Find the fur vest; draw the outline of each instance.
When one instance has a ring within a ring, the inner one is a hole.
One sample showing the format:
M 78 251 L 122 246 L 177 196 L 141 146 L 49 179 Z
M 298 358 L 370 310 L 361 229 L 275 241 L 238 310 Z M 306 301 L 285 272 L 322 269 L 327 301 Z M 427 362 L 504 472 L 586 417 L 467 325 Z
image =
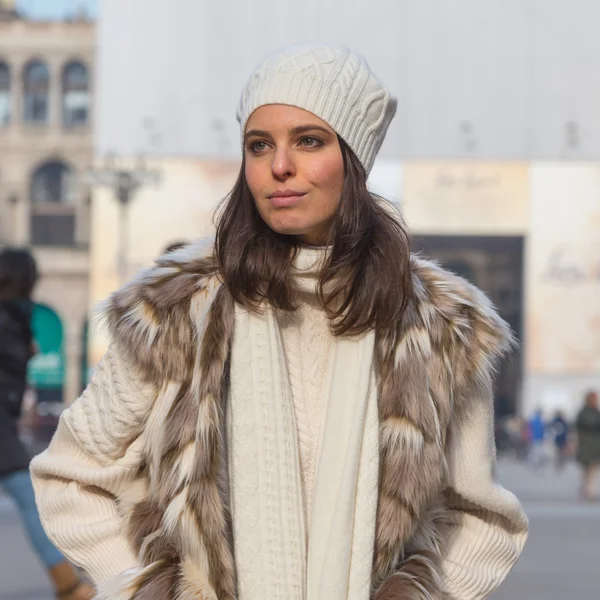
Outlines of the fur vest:
M 151 421 L 143 468 L 150 485 L 145 499 L 136 505 L 129 520 L 128 535 L 144 566 L 132 585 L 131 596 L 137 600 L 214 598 L 232 600 L 236 598 L 236 573 L 229 502 L 224 415 L 228 378 L 228 365 L 234 321 L 234 304 L 226 286 L 221 283 L 202 247 L 192 246 L 166 257 L 110 298 L 107 311 L 109 327 L 115 344 L 160 391 Z M 470 409 L 468 403 L 478 400 L 468 393 L 472 385 L 489 386 L 495 362 L 512 343 L 509 329 L 478 289 L 434 264 L 412 256 L 413 293 L 401 322 L 377 336 L 375 350 L 378 376 L 380 431 L 380 479 L 372 583 L 375 598 L 450 600 L 441 587 L 439 574 L 440 542 L 444 526 L 444 494 L 446 486 L 445 444 L 449 425 Z M 396 573 L 397 585 L 392 596 L 376 593 Z

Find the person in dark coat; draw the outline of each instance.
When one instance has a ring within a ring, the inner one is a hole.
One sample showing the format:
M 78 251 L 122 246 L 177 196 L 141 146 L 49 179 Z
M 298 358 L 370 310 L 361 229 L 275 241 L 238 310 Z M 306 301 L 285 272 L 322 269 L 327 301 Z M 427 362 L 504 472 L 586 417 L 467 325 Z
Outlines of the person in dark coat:
M 35 352 L 31 321 L 34 306 L 31 297 L 38 275 L 34 258 L 27 250 L 8 248 L 0 252 L 0 488 L 16 502 L 23 523 L 33 547 L 47 569 L 56 591 L 57 597 L 67 600 L 86 600 L 92 598 L 94 592 L 91 586 L 80 578 L 77 572 L 47 537 L 40 522 L 29 472 L 29 456 L 19 437 L 18 426 L 26 385 L 27 363 Z
M 559 410 L 556 413 L 554 418 L 551 423 L 550 428 L 552 433 L 555 450 L 555 463 L 557 470 L 562 470 L 564 467 L 567 459 L 568 451 L 569 425 L 563 412 Z
M 594 492 L 594 486 L 596 473 L 600 464 L 600 411 L 598 407 L 598 394 L 594 391 L 590 391 L 586 394 L 584 406 L 578 415 L 576 422 L 576 428 L 578 436 L 577 460 L 581 464 L 583 469 L 581 494 L 584 499 L 589 501 L 595 499 Z

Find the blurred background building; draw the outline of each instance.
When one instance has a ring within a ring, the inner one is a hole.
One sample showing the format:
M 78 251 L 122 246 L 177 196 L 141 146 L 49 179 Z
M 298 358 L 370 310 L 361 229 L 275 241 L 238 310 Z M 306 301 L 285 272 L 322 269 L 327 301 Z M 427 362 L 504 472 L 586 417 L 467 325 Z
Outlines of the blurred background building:
M 574 0 L 569 3 L 528 0 L 518 3 L 469 0 L 373 0 L 368 6 L 336 0 L 308 0 L 302 3 L 267 0 L 170 0 L 101 0 L 98 4 L 98 28 L 79 10 L 60 20 L 28 20 L 16 10 L 23 4 L 0 0 L 0 244 L 32 244 L 42 269 L 37 318 L 43 351 L 32 364 L 32 380 L 43 397 L 73 400 L 107 345 L 102 333 L 94 326 L 89 350 L 85 342 L 87 313 L 116 287 L 159 254 L 169 242 L 199 238 L 212 232 L 211 214 L 236 177 L 240 156 L 239 129 L 234 117 L 240 89 L 251 70 L 263 56 L 292 42 L 319 41 L 348 45 L 363 54 L 399 100 L 398 112 L 370 179 L 372 188 L 398 203 L 415 236 L 415 246 L 484 289 L 516 332 L 522 349 L 500 367 L 496 402 L 497 414 L 529 413 L 537 406 L 574 412 L 585 389 L 600 385 L 600 103 L 600 47 L 593 27 L 600 17 L 600 5 L 594 0 Z
M 293 42 L 322 41 L 348 45 L 363 54 L 399 100 L 398 112 L 371 178 L 373 188 L 398 201 L 416 239 L 414 245 L 486 290 L 517 334 L 522 349 L 500 367 L 496 405 L 498 414 L 529 412 L 537 406 L 574 412 L 585 389 L 600 384 L 600 165 L 600 50 L 594 26 L 600 18 L 600 4 L 595 0 L 574 0 L 568 3 L 531 0 L 520 2 L 461 0 L 372 0 L 367 11 L 362 3 L 337 0 L 310 0 L 300 3 L 275 0 L 171 1 L 167 6 L 162 0 L 105 0 L 100 4 L 95 145 L 98 158 L 117 155 L 123 163 L 133 165 L 141 154 L 163 174 L 160 186 L 141 189 L 129 210 L 129 275 L 151 260 L 171 238 L 194 238 L 210 230 L 210 212 L 234 179 L 240 155 L 239 130 L 234 118 L 239 92 L 250 71 L 264 55 Z M 119 213 L 108 189 L 94 193 L 92 233 L 91 299 L 98 302 L 118 284 L 116 265 Z M 95 335 L 91 350 L 94 363 L 104 349 L 107 340 Z
M 95 52 L 95 25 L 81 13 L 67 20 L 51 21 L 29 20 L 20 13 L 12 0 L 0 0 L 0 245 L 31 245 L 41 270 L 41 280 L 35 296 L 39 304 L 34 317 L 34 326 L 41 352 L 32 360 L 30 378 L 40 401 L 54 402 L 77 397 L 86 376 L 84 370 L 86 321 L 89 305 L 89 231 L 90 193 L 81 175 L 92 166 L 93 152 L 91 119 Z

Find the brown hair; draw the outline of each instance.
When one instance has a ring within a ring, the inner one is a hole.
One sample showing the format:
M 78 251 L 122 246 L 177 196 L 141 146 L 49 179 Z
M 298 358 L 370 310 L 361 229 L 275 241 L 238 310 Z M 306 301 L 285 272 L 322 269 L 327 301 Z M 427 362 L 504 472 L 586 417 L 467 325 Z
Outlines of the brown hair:
M 28 250 L 19 248 L 5 248 L 0 253 L 0 301 L 4 301 L 18 299 L 30 299 L 34 288 L 38 278 L 38 272 L 35 260 L 32 255 Z
M 387 328 L 401 318 L 412 290 L 410 266 L 410 238 L 399 215 L 392 215 L 379 198 L 368 192 L 364 168 L 348 145 L 339 138 L 344 164 L 344 180 L 341 203 L 332 226 L 327 244 L 330 248 L 319 276 L 318 296 L 332 323 L 332 330 L 335 335 L 355 335 L 371 329 Z M 259 214 L 244 175 L 245 166 L 243 161 L 237 181 L 217 213 L 215 259 L 224 280 L 235 301 L 256 311 L 261 301 L 266 300 L 276 309 L 290 310 L 295 308 L 291 283 L 291 266 L 300 244 L 294 236 L 279 234 L 268 227 Z

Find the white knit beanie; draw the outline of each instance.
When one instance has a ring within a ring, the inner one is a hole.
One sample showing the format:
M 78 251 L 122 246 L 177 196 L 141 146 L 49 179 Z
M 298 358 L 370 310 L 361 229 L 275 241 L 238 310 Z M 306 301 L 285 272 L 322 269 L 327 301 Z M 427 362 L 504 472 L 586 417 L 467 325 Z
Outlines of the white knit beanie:
M 396 112 L 397 101 L 371 71 L 365 59 L 345 48 L 318 44 L 294 45 L 268 57 L 257 67 L 244 87 L 237 112 L 237 118 L 241 125 L 242 143 L 248 119 L 257 108 L 269 104 L 280 104 L 291 105 L 309 111 L 328 124 L 352 149 L 368 174 L 384 139 L 390 123 Z

